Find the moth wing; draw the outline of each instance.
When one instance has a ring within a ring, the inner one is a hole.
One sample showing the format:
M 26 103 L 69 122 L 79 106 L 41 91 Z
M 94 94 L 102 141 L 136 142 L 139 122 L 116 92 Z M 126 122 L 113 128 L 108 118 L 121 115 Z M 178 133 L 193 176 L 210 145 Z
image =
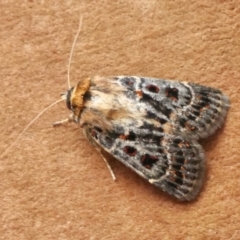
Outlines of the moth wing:
M 153 132 L 152 134 L 148 134 L 143 130 L 137 134 L 130 133 L 127 135 L 117 132 L 104 132 L 100 129 L 95 127 L 85 128 L 86 134 L 91 143 L 98 147 L 102 148 L 135 172 L 156 186 L 169 194 L 174 196 L 182 201 L 194 199 L 198 194 L 202 185 L 204 176 L 205 164 L 204 154 L 201 146 L 196 141 L 185 139 L 179 136 L 167 135 L 157 132 Z
M 205 138 L 212 134 L 223 124 L 229 105 L 229 99 L 220 90 L 192 83 L 172 81 L 173 80 L 158 79 L 142 77 L 131 77 L 121 76 L 115 78 L 116 83 L 124 87 L 125 88 L 126 96 L 136 102 L 136 107 L 140 109 L 145 109 L 145 118 L 157 120 L 161 125 L 167 129 L 166 132 L 175 135 L 180 135 L 193 139 Z

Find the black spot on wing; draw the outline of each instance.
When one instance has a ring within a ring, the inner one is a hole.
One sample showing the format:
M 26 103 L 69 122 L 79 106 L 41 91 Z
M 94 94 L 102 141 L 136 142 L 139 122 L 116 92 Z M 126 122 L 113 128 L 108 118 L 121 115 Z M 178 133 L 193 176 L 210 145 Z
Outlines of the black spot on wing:
M 149 84 L 151 85 L 147 85 L 146 88 L 149 92 L 156 93 L 158 93 L 160 89 L 159 88 L 159 87 L 153 84 Z
M 159 160 L 158 157 L 157 157 L 153 155 L 147 154 L 143 154 L 145 155 L 142 155 L 140 160 L 142 164 L 145 168 L 150 169 L 152 168 L 154 164 L 157 164 L 155 163 Z
M 166 96 L 174 101 L 178 101 L 178 89 L 173 87 L 174 88 L 170 87 L 167 87 L 165 91 L 166 92 Z
M 137 153 L 136 147 L 135 149 L 133 146 L 125 146 L 124 148 L 124 152 L 128 155 L 132 157 L 136 155 Z

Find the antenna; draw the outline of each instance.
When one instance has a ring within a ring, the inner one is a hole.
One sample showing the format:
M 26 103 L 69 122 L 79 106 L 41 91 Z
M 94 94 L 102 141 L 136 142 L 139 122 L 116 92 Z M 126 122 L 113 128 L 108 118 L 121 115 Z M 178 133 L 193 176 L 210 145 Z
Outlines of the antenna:
M 11 145 L 2 153 L 4 154 L 1 154 L 0 158 L 2 158 L 15 144 L 19 139 L 37 119 L 44 113 L 53 106 L 60 102 L 65 100 L 65 98 L 62 98 L 58 100 L 51 104 L 37 115 L 22 131 L 15 140 L 16 141 L 13 141 Z
M 72 59 L 73 53 L 76 43 L 81 31 L 82 25 L 82 18 L 83 20 L 82 14 L 79 19 L 79 25 L 78 30 L 75 36 L 72 46 L 69 58 L 68 66 L 67 70 L 68 69 L 67 73 L 68 89 L 72 88 L 71 87 L 70 80 L 70 67 Z

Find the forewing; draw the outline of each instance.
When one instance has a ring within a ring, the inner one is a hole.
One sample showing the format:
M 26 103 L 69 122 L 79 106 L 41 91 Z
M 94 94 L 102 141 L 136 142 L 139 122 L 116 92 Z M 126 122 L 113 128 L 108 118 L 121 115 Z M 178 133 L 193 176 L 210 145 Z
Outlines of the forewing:
M 191 83 L 183 83 L 175 81 L 140 77 L 120 77 L 115 78 L 117 83 L 125 88 L 125 93 L 128 98 L 136 102 L 136 107 L 140 110 L 145 108 L 145 115 L 146 119 L 153 119 L 159 122 L 165 130 L 165 132 L 174 135 L 179 135 L 194 139 L 205 138 L 212 134 L 222 125 L 229 106 L 229 99 L 219 90 Z
M 126 134 L 120 131 L 104 132 L 99 128 L 95 127 L 89 127 L 85 129 L 87 136 L 92 143 L 104 149 L 124 164 L 129 167 L 138 174 L 159 188 L 181 200 L 193 200 L 199 192 L 203 182 L 205 163 L 203 150 L 197 142 L 193 140 L 188 140 L 181 137 L 180 136 L 168 135 L 154 131 L 151 133 L 145 129 L 138 130 L 137 134 L 131 131 Z
M 122 76 L 104 79 L 94 78 L 93 83 L 86 99 L 85 108 L 82 113 L 80 123 L 84 128 L 89 140 L 96 146 L 104 149 L 120 161 L 153 184 L 170 194 L 181 200 L 191 200 L 195 198 L 199 192 L 203 182 L 205 170 L 205 160 L 202 148 L 196 140 L 200 138 L 206 137 L 215 132 L 217 128 L 221 126 L 229 106 L 228 98 L 219 90 L 198 85 L 191 83 L 182 83 L 168 80 L 139 77 L 131 77 Z M 107 86 L 103 80 L 107 81 Z

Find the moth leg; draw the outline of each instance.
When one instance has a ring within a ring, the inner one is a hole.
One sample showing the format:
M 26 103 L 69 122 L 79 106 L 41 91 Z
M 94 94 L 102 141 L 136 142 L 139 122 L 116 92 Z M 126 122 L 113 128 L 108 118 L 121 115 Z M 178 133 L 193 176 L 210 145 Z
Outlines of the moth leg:
M 68 118 L 58 121 L 54 122 L 53 125 L 54 127 L 62 125 L 68 123 L 74 122 L 75 120 L 74 121 L 74 116 L 72 113 Z
M 102 150 L 102 149 L 98 144 L 91 136 L 88 130 L 89 129 L 85 129 L 85 127 L 83 130 L 85 135 L 91 144 L 97 149 L 100 154 L 102 158 L 106 164 L 109 170 L 113 180 L 115 181 L 116 179 L 116 177 L 110 165 L 107 160 L 104 156 Z
M 113 180 L 115 181 L 116 179 L 116 177 L 110 165 L 107 160 L 104 156 L 101 149 L 98 149 L 99 152 L 102 158 L 106 164 L 109 170 Z

